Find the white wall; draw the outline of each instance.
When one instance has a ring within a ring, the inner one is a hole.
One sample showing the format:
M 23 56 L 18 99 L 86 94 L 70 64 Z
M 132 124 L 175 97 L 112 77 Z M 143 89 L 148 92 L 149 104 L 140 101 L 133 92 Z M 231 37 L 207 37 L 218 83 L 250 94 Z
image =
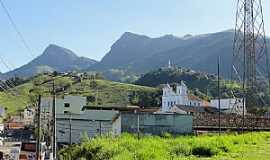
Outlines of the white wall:
M 79 143 L 81 139 L 85 134 L 89 137 L 92 137 L 100 135 L 100 127 L 101 129 L 101 134 L 108 134 L 117 135 L 121 134 L 121 119 L 119 115 L 119 111 L 107 110 L 86 110 L 86 111 L 80 114 L 72 114 L 71 116 L 67 114 L 57 114 L 57 141 L 60 143 L 69 143 L 70 129 L 70 127 L 69 122 L 70 124 L 69 118 L 71 118 L 71 133 L 72 143 Z
M 80 96 L 71 96 L 67 95 L 69 96 L 64 96 L 64 98 L 56 98 L 56 113 L 59 114 L 63 114 L 66 110 L 66 112 L 70 112 L 76 114 L 80 114 L 83 107 L 87 104 L 87 101 L 86 97 Z M 52 110 L 53 102 L 53 98 L 51 97 L 42 97 L 41 102 L 41 109 L 42 113 L 45 109 L 46 112 L 50 112 Z M 69 107 L 65 107 L 65 104 L 69 104 Z
M 34 123 L 35 110 L 31 108 L 28 108 L 24 109 L 24 124 L 26 125 L 30 125 Z
M 100 133 L 100 128 L 101 130 L 101 134 L 111 133 L 112 131 L 112 122 L 110 121 L 94 121 L 90 120 L 88 121 L 82 120 L 78 120 L 72 119 L 71 122 L 71 135 L 72 143 L 79 143 L 82 141 L 81 140 L 85 134 L 89 137 L 91 137 L 98 136 Z M 69 127 L 69 120 L 57 120 L 57 142 L 64 143 L 69 143 L 70 130 Z
M 64 99 L 56 99 L 56 113 L 59 114 L 66 112 L 69 112 L 75 114 L 80 114 L 82 110 L 82 108 L 86 105 L 87 101 L 86 97 L 78 96 L 64 96 Z M 65 104 L 69 104 L 69 107 L 65 107 Z
M 119 116 L 114 122 L 113 120 L 112 129 L 112 133 L 114 136 L 122 134 L 121 133 L 121 117 L 119 114 Z
M 0 124 L 0 133 L 4 131 L 4 124 Z
M 42 97 L 41 100 L 41 111 L 44 112 L 44 111 L 47 112 L 51 112 L 52 107 L 53 103 L 53 98 L 51 97 Z
M 188 100 L 188 105 L 191 106 L 197 107 L 201 107 L 203 104 L 202 103 L 204 102 L 197 100 Z
M 173 91 L 172 86 L 171 88 L 168 84 L 163 88 L 162 105 L 162 112 L 166 112 L 170 111 L 171 108 L 176 105 L 188 105 L 188 97 L 187 88 L 186 86 L 182 81 L 180 86 L 179 84 L 176 88 L 176 92 Z
M 243 109 L 243 99 L 241 98 L 231 98 L 229 99 L 221 99 L 220 102 L 220 108 L 223 110 L 228 110 L 234 113 L 242 113 Z M 213 99 L 215 100 L 211 100 L 210 105 L 213 107 L 217 108 L 219 107 L 218 105 L 218 101 L 219 103 L 218 99 Z M 246 113 L 246 109 L 244 104 L 244 109 Z

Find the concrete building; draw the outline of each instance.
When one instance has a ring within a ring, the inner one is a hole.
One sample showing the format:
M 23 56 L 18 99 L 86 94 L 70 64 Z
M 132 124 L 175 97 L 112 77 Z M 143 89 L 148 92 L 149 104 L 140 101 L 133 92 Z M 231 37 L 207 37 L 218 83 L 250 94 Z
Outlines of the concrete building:
M 36 142 L 34 141 L 30 142 L 5 142 L 3 146 L 0 146 L 0 159 L 2 158 L 6 160 L 36 160 Z M 43 142 L 41 142 L 41 158 L 40 156 L 39 160 L 44 160 L 45 158 L 45 143 Z
M 41 112 L 47 113 L 51 112 L 51 111 L 53 104 L 53 98 L 51 97 L 42 97 L 41 100 L 41 105 L 40 103 L 41 108 Z
M 225 113 L 229 113 L 242 114 L 243 112 L 243 99 L 241 98 L 230 98 L 228 99 L 221 99 L 220 101 L 220 105 L 221 111 Z M 214 107 L 218 109 L 219 108 L 218 103 L 218 99 L 213 99 L 215 100 L 211 100 L 210 104 L 213 108 Z M 246 108 L 244 103 L 244 110 L 246 113 Z
M 6 115 L 6 113 L 5 108 L 0 106 L 0 117 L 5 117 Z
M 188 98 L 188 105 L 191 106 L 198 107 L 202 107 L 204 102 L 203 100 L 202 100 L 198 97 L 193 95 L 189 95 Z
M 78 96 L 73 96 L 67 95 L 62 98 L 59 98 L 57 97 L 55 102 L 56 106 L 56 113 L 59 114 L 67 113 L 78 114 L 82 113 L 82 108 L 87 105 L 87 101 L 86 97 Z M 51 97 L 42 97 L 41 100 L 41 112 L 51 112 L 53 104 L 53 98 Z
M 27 126 L 35 124 L 34 123 L 35 113 L 35 109 L 31 108 L 25 108 L 23 112 L 23 118 L 24 124 Z
M 109 110 L 86 110 L 82 113 L 78 114 L 69 114 L 65 113 L 61 114 L 57 114 L 57 139 L 58 143 L 64 143 L 62 144 L 70 143 L 70 139 L 71 139 L 71 143 L 79 143 L 83 137 L 83 136 L 87 135 L 89 137 L 94 137 L 94 136 L 110 134 L 114 136 L 116 135 L 120 135 L 121 133 L 121 117 L 119 111 Z
M 71 143 L 79 143 L 82 137 L 86 135 L 89 137 L 93 137 L 99 135 L 108 134 L 117 135 L 121 134 L 121 117 L 119 111 L 113 110 L 92 109 L 91 107 L 84 109 L 88 107 L 86 107 L 87 101 L 86 97 L 78 96 L 65 96 L 62 98 L 56 98 L 56 117 L 57 139 L 58 143 L 67 144 L 65 143 L 70 143 L 70 137 L 71 139 Z M 49 111 L 52 109 L 52 98 L 42 98 L 41 103 L 41 110 L 44 111 L 44 110 Z
M 17 116 L 19 115 L 15 116 L 11 116 L 9 120 L 4 123 L 5 130 L 6 129 L 23 129 L 25 126 L 24 121 L 22 116 L 21 115 Z
M 192 132 L 193 117 L 190 115 L 186 115 L 170 113 L 157 114 L 153 113 L 141 112 L 137 113 L 137 114 L 129 112 L 125 112 L 121 113 L 122 128 L 122 132 L 137 133 L 139 126 L 139 132 L 143 134 L 157 135 L 161 135 L 165 133 L 168 133 L 176 135 L 179 134 L 191 134 Z
M 6 143 L 2 146 L 0 146 L 0 154 L 4 160 L 18 160 L 20 155 L 21 147 L 21 142 L 4 142 Z
M 86 97 L 78 96 L 65 96 L 63 97 L 57 97 L 55 102 L 56 106 L 56 114 L 61 114 L 68 113 L 77 114 L 81 113 L 82 108 L 86 105 L 87 101 L 86 102 Z M 49 126 L 50 121 L 52 120 L 51 117 L 53 105 L 53 98 L 51 97 L 42 97 L 41 100 L 41 115 L 42 125 L 45 126 Z
M 265 118 L 270 118 L 270 112 L 266 112 L 264 115 Z
M 3 133 L 4 131 L 4 125 L 1 121 L 0 126 L 0 133 Z
M 78 114 L 82 113 L 82 108 L 87 105 L 87 101 L 86 97 L 78 96 L 64 96 L 63 100 L 58 98 L 56 101 L 56 113 L 58 114 L 67 113 Z

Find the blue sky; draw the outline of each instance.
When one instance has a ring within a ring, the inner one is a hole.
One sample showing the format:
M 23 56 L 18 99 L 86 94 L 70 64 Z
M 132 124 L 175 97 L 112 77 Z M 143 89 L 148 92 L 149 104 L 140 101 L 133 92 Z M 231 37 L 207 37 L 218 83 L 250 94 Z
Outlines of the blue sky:
M 73 50 L 76 54 L 99 60 L 109 51 L 111 45 L 126 31 L 147 35 L 152 37 L 156 37 L 168 34 L 172 34 L 180 37 L 186 34 L 198 34 L 216 32 L 233 28 L 235 20 L 235 6 L 236 0 L 42 0 L 3 0 L 10 12 L 13 18 L 32 50 L 35 56 L 40 55 L 45 48 L 51 43 L 59 45 Z M 18 67 L 28 62 L 33 58 L 29 55 L 17 36 L 4 13 L 2 8 L 0 8 L 0 55 L 9 63 L 14 67 Z M 267 34 L 270 35 L 270 1 L 263 0 L 264 6 L 264 12 Z M 0 64 L 0 71 L 7 71 L 6 67 Z

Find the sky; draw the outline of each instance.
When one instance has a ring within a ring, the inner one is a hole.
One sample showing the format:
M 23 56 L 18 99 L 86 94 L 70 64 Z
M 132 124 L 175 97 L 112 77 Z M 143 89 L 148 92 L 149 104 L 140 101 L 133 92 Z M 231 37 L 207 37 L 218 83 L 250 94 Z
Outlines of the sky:
M 99 60 L 109 51 L 112 44 L 125 32 L 131 32 L 139 34 L 143 34 L 152 37 L 159 37 L 169 33 L 180 37 L 189 34 L 198 35 L 196 34 L 212 33 L 234 28 L 236 4 L 236 0 L 42 0 L 1 0 L 4 2 L 16 24 L 33 53 L 33 55 L 29 54 L 15 32 L 10 23 L 2 8 L 0 8 L 0 56 L 13 69 L 27 63 L 36 56 L 40 55 L 49 44 L 56 44 L 74 51 L 77 55 Z M 265 23 L 267 35 L 270 35 L 270 0 L 262 0 L 264 7 L 264 11 Z M 5 72 L 10 69 L 0 63 L 0 71 Z

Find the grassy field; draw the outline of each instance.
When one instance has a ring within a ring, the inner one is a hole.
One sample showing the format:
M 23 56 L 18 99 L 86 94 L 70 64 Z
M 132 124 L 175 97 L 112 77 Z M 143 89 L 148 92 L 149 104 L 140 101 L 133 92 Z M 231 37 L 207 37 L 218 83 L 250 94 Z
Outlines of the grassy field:
M 24 108 L 28 105 L 32 103 L 30 103 L 29 91 L 29 88 L 32 88 L 32 84 L 31 83 L 27 83 L 25 84 L 24 84 L 12 89 L 8 89 L 10 90 L 5 92 L 0 92 L 0 104 L 1 106 L 6 108 L 7 115 L 8 114 L 12 114 L 23 109 Z
M 27 106 L 32 104 L 36 101 L 39 94 L 45 96 L 49 96 L 52 89 L 52 84 L 48 83 L 42 84 L 45 82 L 52 79 L 55 79 L 56 88 L 66 87 L 66 90 L 56 93 L 60 96 L 66 94 L 87 96 L 91 98 L 88 99 L 88 105 L 97 106 L 116 106 L 125 106 L 130 104 L 129 95 L 134 92 L 147 95 L 156 94 L 158 91 L 158 89 L 136 85 L 115 82 L 99 79 L 93 80 L 87 79 L 83 79 L 78 83 L 74 78 L 67 76 L 59 76 L 53 77 L 49 75 L 41 75 L 30 79 L 30 80 L 23 84 L 4 92 L 0 92 L 0 105 L 6 108 L 8 114 L 13 114 L 21 110 Z M 147 96 L 151 98 L 153 96 Z
M 74 85 L 69 88 L 68 92 L 72 94 L 79 95 L 88 96 L 93 97 L 93 100 L 88 102 L 89 105 L 100 106 L 98 105 L 109 106 L 114 106 L 116 105 L 125 106 L 130 104 L 129 95 L 130 94 L 134 92 L 141 92 L 150 94 L 153 93 L 153 94 L 157 92 L 158 90 L 154 88 L 135 85 L 116 82 L 114 82 L 106 80 L 94 80 L 96 81 L 88 80 L 84 80 L 80 83 L 78 83 Z M 95 85 L 95 86 L 91 85 L 94 81 Z
M 59 156 L 64 160 L 84 159 L 91 160 L 270 160 L 270 133 L 249 133 L 242 135 L 224 135 L 220 136 L 214 135 L 196 136 L 181 136 L 173 138 L 169 136 L 163 137 L 147 136 L 143 137 L 139 140 L 134 136 L 129 134 L 125 134 L 118 138 L 106 137 L 92 139 L 92 140 L 85 138 L 83 143 L 79 145 L 75 145 L 64 149 L 59 152 Z

